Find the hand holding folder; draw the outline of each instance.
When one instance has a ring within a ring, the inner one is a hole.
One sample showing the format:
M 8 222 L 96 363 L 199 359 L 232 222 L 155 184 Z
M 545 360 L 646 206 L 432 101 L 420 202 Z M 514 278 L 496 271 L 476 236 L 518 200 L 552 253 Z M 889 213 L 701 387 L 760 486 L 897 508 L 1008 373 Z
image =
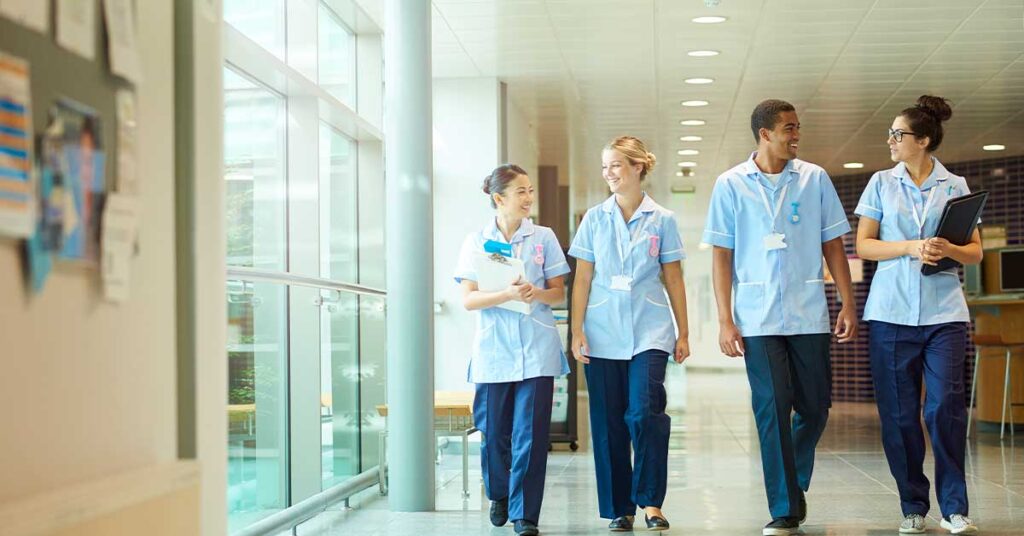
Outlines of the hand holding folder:
M 477 283 L 479 290 L 488 292 L 501 291 L 518 282 L 524 282 L 526 279 L 523 261 L 516 258 L 511 258 L 498 254 L 477 253 L 472 260 L 478 279 Z M 496 306 L 505 309 L 523 314 L 530 314 L 532 308 L 531 304 L 520 301 L 509 301 Z

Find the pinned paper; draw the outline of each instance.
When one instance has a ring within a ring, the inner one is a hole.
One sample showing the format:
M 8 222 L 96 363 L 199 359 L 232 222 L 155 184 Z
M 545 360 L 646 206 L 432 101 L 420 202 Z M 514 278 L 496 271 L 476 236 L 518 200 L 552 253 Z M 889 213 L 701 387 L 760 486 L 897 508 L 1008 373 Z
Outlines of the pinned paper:
M 136 197 L 113 193 L 108 196 L 103 212 L 101 245 L 102 251 L 101 272 L 105 298 L 114 302 L 122 302 L 128 300 L 130 293 L 130 270 L 137 233 L 138 207 Z
M 30 236 L 34 230 L 36 200 L 32 169 L 32 128 L 28 63 L 18 58 L 0 53 L 0 235 L 21 238 Z
M 50 12 L 50 2 L 39 0 L 0 0 L 0 15 L 10 19 L 28 28 L 45 34 L 49 32 Z
M 136 25 L 131 0 L 103 0 L 104 14 L 108 38 L 108 56 L 112 72 L 127 79 L 134 84 L 138 84 L 141 80 L 141 62 L 138 49 Z
M 59 45 L 88 59 L 95 59 L 96 39 L 96 6 L 92 0 L 57 0 L 56 7 L 56 40 Z

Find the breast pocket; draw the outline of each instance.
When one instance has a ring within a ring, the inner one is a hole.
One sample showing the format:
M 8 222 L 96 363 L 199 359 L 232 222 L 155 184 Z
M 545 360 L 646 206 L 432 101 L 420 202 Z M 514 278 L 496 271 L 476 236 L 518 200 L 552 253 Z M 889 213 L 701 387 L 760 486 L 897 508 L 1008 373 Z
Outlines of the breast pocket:
M 736 288 L 736 295 L 734 299 L 734 308 L 736 315 L 736 322 L 741 326 L 761 323 L 763 318 L 765 285 L 765 282 L 739 282 Z

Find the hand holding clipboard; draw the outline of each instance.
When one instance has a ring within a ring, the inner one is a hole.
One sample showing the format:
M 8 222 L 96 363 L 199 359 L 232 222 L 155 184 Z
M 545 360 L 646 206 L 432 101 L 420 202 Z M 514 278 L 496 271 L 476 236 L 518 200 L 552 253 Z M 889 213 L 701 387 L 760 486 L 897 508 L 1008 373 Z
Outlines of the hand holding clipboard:
M 942 255 L 949 244 L 960 246 L 969 243 L 976 227 L 988 195 L 988 191 L 979 191 L 974 193 L 952 199 L 947 202 L 940 219 L 936 236 L 925 241 L 922 254 Z M 922 270 L 923 275 L 931 275 L 960 265 L 960 263 L 948 256 L 943 256 L 934 264 L 922 264 Z

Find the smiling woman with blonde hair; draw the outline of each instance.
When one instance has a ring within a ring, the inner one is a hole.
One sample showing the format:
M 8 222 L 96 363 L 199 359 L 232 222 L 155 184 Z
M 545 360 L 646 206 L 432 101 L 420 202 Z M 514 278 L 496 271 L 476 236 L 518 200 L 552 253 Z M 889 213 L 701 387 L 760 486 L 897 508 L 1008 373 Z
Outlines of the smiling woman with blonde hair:
M 578 259 L 572 295 L 572 355 L 584 365 L 589 391 L 591 427 L 601 517 L 611 519 L 611 531 L 631 531 L 637 506 L 645 510 L 647 528 L 666 531 L 670 525 L 661 511 L 666 492 L 668 447 L 670 419 L 666 412 L 665 374 L 669 355 L 680 364 L 689 354 L 685 293 L 680 262 L 685 256 L 675 217 L 644 192 L 642 184 L 655 165 L 655 156 L 635 137 L 623 136 L 609 142 L 602 151 L 602 175 L 613 196 L 589 210 L 581 222 L 568 254 Z

